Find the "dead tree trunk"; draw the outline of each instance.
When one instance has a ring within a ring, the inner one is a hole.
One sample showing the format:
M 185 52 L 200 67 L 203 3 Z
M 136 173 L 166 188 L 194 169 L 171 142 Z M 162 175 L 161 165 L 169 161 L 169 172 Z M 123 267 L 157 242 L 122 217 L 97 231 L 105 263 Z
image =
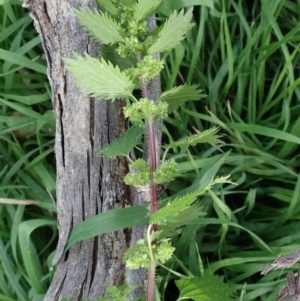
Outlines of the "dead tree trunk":
M 96 214 L 115 208 L 122 207 L 122 200 L 129 198 L 125 196 L 126 190 L 123 184 L 123 178 L 126 171 L 126 163 L 120 159 L 116 160 L 105 160 L 99 157 L 98 152 L 99 148 L 109 143 L 125 130 L 125 123 L 122 117 L 121 103 L 117 102 L 96 101 L 81 91 L 65 69 L 62 57 L 72 57 L 72 51 L 81 54 L 85 51 L 92 56 L 98 56 L 99 48 L 83 31 L 76 18 L 73 9 L 80 7 L 88 7 L 92 8 L 96 5 L 93 0 L 24 0 L 24 7 L 32 6 L 31 14 L 42 41 L 48 65 L 48 75 L 52 89 L 52 100 L 56 122 L 56 142 L 55 149 L 57 164 L 57 201 L 59 236 L 59 240 L 54 261 L 57 266 L 54 278 L 44 301 L 53 301 L 60 300 L 64 297 L 79 300 L 86 298 L 93 299 L 104 295 L 107 285 L 121 285 L 124 279 L 124 269 L 121 260 L 126 247 L 125 235 L 122 230 L 77 243 L 64 255 L 64 250 L 70 230 L 85 219 Z

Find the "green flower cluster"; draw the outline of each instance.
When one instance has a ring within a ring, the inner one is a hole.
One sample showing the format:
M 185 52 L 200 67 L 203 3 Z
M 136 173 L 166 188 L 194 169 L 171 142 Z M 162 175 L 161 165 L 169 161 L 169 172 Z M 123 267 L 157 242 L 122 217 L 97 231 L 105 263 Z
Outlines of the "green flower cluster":
M 124 181 L 126 185 L 139 186 L 145 186 L 150 184 L 150 167 L 148 167 L 148 170 L 140 171 L 133 173 L 134 172 L 126 174 Z
M 148 244 L 144 239 L 140 239 L 135 246 L 132 247 L 124 254 L 123 261 L 128 268 L 133 269 L 144 268 L 148 268 L 151 263 L 153 263 L 151 259 L 150 252 Z M 155 263 L 161 263 L 163 264 L 172 257 L 172 255 L 175 249 L 171 244 L 168 239 L 160 239 L 157 245 L 151 245 L 151 252 L 153 256 Z
M 156 251 L 155 256 L 156 260 L 162 263 L 163 264 L 172 257 L 173 253 L 175 249 L 171 244 L 169 240 L 171 239 L 168 239 L 164 238 L 159 241 L 159 245 L 156 247 Z
M 120 24 L 122 28 L 126 29 L 126 33 L 125 44 L 120 44 L 117 49 L 119 55 L 124 58 L 135 57 L 137 53 L 145 53 L 145 46 L 143 43 L 146 37 L 148 29 L 147 28 L 147 24 L 146 20 L 138 21 L 132 18 L 134 11 L 134 7 L 125 5 L 122 5 L 121 10 L 120 8 L 121 14 L 121 19 Z
M 153 78 L 159 74 L 163 68 L 164 66 L 164 62 L 163 60 L 159 60 L 154 57 L 150 55 L 147 55 L 139 62 L 135 68 L 130 68 L 126 70 L 126 73 L 133 81 L 142 77 L 147 83 Z M 142 47 L 143 46 L 139 45 L 136 47 L 140 47 L 140 51 L 142 51 Z
M 167 117 L 168 109 L 168 104 L 165 102 L 157 101 L 159 102 L 154 102 L 153 100 L 149 100 L 145 98 L 141 98 L 140 101 L 126 106 L 124 109 L 124 113 L 125 117 L 129 117 L 132 122 L 137 123 L 143 123 L 143 120 L 146 119 L 153 121 L 157 120 L 158 118 L 162 118 Z
M 134 14 L 135 10 L 134 6 L 131 6 L 120 4 L 121 6 L 120 10 L 121 12 L 120 18 L 121 16 L 120 24 L 122 28 L 126 28 L 126 32 L 127 36 L 134 36 L 140 39 L 144 39 L 148 32 L 146 20 L 145 19 L 140 21 L 138 21 L 132 18 Z
M 165 161 L 160 165 L 158 169 L 154 171 L 154 182 L 157 184 L 164 184 L 164 183 L 172 181 L 174 179 L 177 172 L 177 164 L 174 159 L 170 159 L 172 160 Z
M 126 37 L 125 40 L 125 44 L 120 44 L 117 49 L 117 53 L 123 58 L 128 58 L 133 57 L 138 53 L 142 52 L 143 48 L 143 46 L 139 41 L 137 37 L 133 36 L 129 37 Z M 131 68 L 125 71 L 128 73 L 128 70 L 134 69 L 135 68 Z
M 138 240 L 135 246 L 133 246 L 127 250 L 123 257 L 123 261 L 128 268 L 133 269 L 146 268 L 150 265 L 151 261 L 148 251 L 148 246 L 144 239 L 139 239 L 141 240 Z
M 145 160 L 141 159 L 138 159 L 129 166 L 137 171 L 129 173 L 125 176 L 124 181 L 127 185 L 140 186 L 144 186 L 150 184 L 150 168 L 147 164 Z M 162 163 L 157 170 L 155 170 L 153 175 L 155 184 L 163 184 L 172 180 L 173 180 L 177 172 L 177 164 L 174 159 L 172 159 Z

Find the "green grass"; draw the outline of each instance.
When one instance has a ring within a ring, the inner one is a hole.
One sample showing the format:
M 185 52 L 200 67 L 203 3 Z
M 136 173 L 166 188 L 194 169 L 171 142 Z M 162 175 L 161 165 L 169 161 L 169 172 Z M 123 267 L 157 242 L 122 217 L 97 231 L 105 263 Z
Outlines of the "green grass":
M 185 83 L 199 83 L 209 97 L 198 102 L 189 102 L 166 120 L 164 131 L 164 143 L 189 135 L 195 129 L 202 131 L 213 126 L 219 126 L 225 144 L 213 147 L 203 145 L 178 152 L 174 151 L 173 155 L 179 161 L 180 177 L 169 185 L 168 193 L 173 195 L 185 192 L 217 175 L 231 174 L 232 179 L 237 185 L 218 186 L 200 199 L 202 209 L 208 214 L 172 234 L 172 239 L 176 249 L 176 258 L 167 264 L 183 273 L 197 275 L 215 273 L 225 276 L 225 280 L 237 284 L 237 300 L 271 301 L 276 299 L 276 294 L 285 283 L 286 271 L 276 270 L 264 277 L 259 273 L 281 253 L 285 254 L 298 248 L 300 241 L 298 233 L 300 213 L 299 193 L 300 189 L 299 161 L 300 127 L 299 80 L 300 52 L 300 2 L 286 0 L 254 1 L 230 0 L 223 1 L 173 0 L 172 7 L 177 8 L 194 5 L 195 26 L 184 43 L 166 56 L 167 66 L 163 74 L 163 88 Z M 0 1 L 0 217 L 0 301 L 25 300 L 42 300 L 52 277 L 51 259 L 57 238 L 55 208 L 50 195 L 55 199 L 54 122 L 50 98 L 50 88 L 45 74 L 46 64 L 40 42 L 27 11 L 23 10 L 19 1 Z M 158 275 L 159 287 L 165 301 L 174 300 L 174 276 L 167 272 L 159 270 Z M 162 11 L 161 18 L 167 16 L 170 10 L 167 5 Z
M 54 120 L 50 100 L 51 94 L 46 75 L 46 64 L 40 42 L 27 11 L 22 8 L 20 1 L 0 1 L 0 155 L 0 251 L 0 301 L 13 301 L 42 300 L 52 277 L 51 257 L 54 250 L 57 237 L 55 209 L 51 196 L 55 199 L 55 174 L 53 150 L 54 142 Z
M 298 152 L 300 139 L 299 114 L 299 52 L 300 6 L 291 1 L 254 1 L 247 6 L 244 1 L 215 1 L 215 11 L 203 6 L 194 8 L 196 25 L 185 44 L 168 55 L 169 64 L 164 76 L 164 85 L 169 88 L 176 83 L 200 83 L 208 97 L 205 102 L 189 103 L 172 117 L 167 120 L 167 136 L 178 137 L 193 133 L 195 129 L 202 131 L 212 126 L 219 126 L 226 145 L 213 148 L 194 148 L 188 152 L 176 154 L 181 159 L 182 177 L 169 186 L 175 192 L 201 179 L 205 166 L 213 164 L 213 159 L 222 154 L 226 156 L 218 174 L 229 174 L 238 185 L 223 187 L 210 193 L 201 200 L 207 213 L 207 217 L 186 227 L 179 237 L 174 238 L 178 251 L 178 257 L 188 270 L 200 274 L 204 270 L 225 275 L 227 280 L 240 285 L 238 292 L 240 300 L 275 300 L 280 287 L 284 285 L 286 271 L 275 271 L 264 277 L 260 276 L 260 271 L 281 253 L 285 254 L 299 247 L 299 236 L 297 232 L 300 217 L 299 192 L 300 185 Z M 164 278 L 163 285 L 169 281 Z M 200 264 L 195 265 L 196 258 Z

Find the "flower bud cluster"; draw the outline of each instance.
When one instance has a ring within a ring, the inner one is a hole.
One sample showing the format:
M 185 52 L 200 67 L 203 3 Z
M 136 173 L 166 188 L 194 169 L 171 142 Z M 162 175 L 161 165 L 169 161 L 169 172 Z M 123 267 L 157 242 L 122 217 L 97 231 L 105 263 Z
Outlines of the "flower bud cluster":
M 146 55 L 141 62 L 137 63 L 137 67 L 135 68 L 131 68 L 126 71 L 128 75 L 132 78 L 141 78 L 141 77 L 148 83 L 149 81 L 160 73 L 164 66 L 164 61 L 162 60 L 158 60 L 154 57 L 150 55 Z
M 150 184 L 150 166 L 142 159 L 138 159 L 129 166 L 137 171 L 133 172 L 133 171 L 129 173 L 125 176 L 124 181 L 127 185 L 138 186 L 145 186 Z M 169 182 L 173 180 L 177 172 L 177 164 L 174 159 L 163 162 L 158 169 L 155 170 L 153 175 L 155 184 L 163 184 Z
M 152 101 L 154 100 L 149 100 L 145 98 L 141 98 L 138 102 L 128 105 L 124 108 L 124 113 L 125 117 L 129 117 L 130 121 L 136 123 L 143 123 L 143 119 L 148 119 L 152 121 L 156 121 L 159 118 L 163 118 L 167 117 L 168 111 L 168 104 L 165 102 L 160 101 L 156 102 Z
M 171 181 L 174 179 L 177 172 L 177 164 L 174 159 L 170 159 L 172 160 L 165 161 L 160 165 L 158 169 L 154 171 L 154 182 L 157 184 L 163 184 Z
M 140 239 L 135 246 L 131 247 L 124 255 L 123 260 L 126 266 L 131 269 L 148 268 L 152 261 L 151 257 L 148 243 L 144 239 Z M 170 243 L 169 239 L 160 239 L 157 245 L 151 244 L 151 252 L 153 256 L 153 260 L 157 263 L 161 263 L 163 264 L 172 257 L 172 255 L 175 249 Z

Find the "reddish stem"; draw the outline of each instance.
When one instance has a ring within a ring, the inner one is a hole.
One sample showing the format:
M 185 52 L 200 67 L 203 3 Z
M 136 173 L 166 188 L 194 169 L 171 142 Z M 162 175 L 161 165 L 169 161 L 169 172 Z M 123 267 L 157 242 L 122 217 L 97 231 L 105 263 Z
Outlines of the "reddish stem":
M 154 300 L 155 282 L 155 264 L 154 266 L 153 264 L 149 266 L 148 272 L 149 276 L 148 281 L 147 301 L 152 301 Z
M 157 186 L 154 182 L 154 172 L 158 166 L 157 162 L 155 138 L 154 124 L 153 120 L 147 119 L 146 122 L 147 129 L 149 142 L 149 148 L 150 170 L 150 202 L 151 214 L 155 213 L 158 209 L 157 190 Z M 155 281 L 155 264 L 150 264 L 148 271 L 148 282 L 147 297 L 147 301 L 154 301 Z M 142 93 L 143 97 L 148 99 L 148 93 L 146 81 L 143 77 L 140 77 L 140 81 Z M 152 224 L 152 231 L 154 232 L 158 230 L 157 224 Z M 139 56 L 137 57 L 139 63 L 141 61 L 141 57 Z M 151 243 L 156 245 L 156 240 Z
M 154 172 L 157 168 L 156 155 L 156 148 L 155 141 L 154 128 L 154 124 L 152 121 L 148 120 L 147 124 L 148 132 L 149 145 L 150 161 L 150 188 L 151 208 L 151 214 L 155 213 L 158 209 L 157 192 L 157 186 L 154 182 Z M 157 224 L 153 224 L 152 229 L 154 232 L 157 231 Z

